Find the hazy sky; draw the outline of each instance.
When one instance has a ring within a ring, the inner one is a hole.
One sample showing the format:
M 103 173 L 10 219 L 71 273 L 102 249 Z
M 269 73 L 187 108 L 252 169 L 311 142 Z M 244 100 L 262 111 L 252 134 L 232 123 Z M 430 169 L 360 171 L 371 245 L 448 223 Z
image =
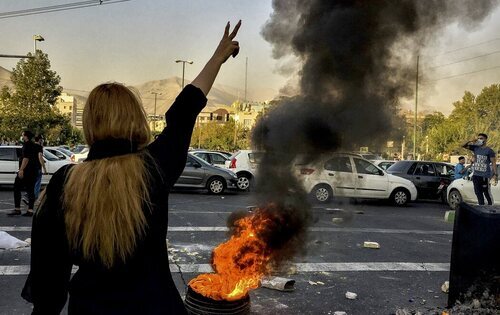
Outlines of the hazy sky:
M 271 97 L 269 90 L 277 92 L 288 80 L 276 72 L 278 61 L 271 58 L 271 46 L 260 36 L 260 31 L 272 12 L 271 0 L 134 0 L 126 2 L 52 13 L 0 19 L 0 54 L 25 54 L 33 49 L 33 34 L 40 34 L 46 39 L 37 46 L 48 54 L 53 68 L 62 77 L 61 85 L 66 89 L 89 90 L 97 84 L 108 81 L 117 81 L 132 85 L 182 75 L 182 65 L 174 63 L 175 59 L 192 59 L 195 64 L 186 66 L 186 79 L 193 79 L 211 55 L 221 37 L 225 23 L 229 20 L 234 25 L 238 19 L 243 19 L 243 25 L 237 38 L 240 42 L 241 50 L 239 58 L 228 60 L 216 82 L 244 89 L 245 57 L 248 57 L 248 90 L 262 90 L 263 98 Z M 461 98 L 465 89 L 477 94 L 483 86 L 500 82 L 500 68 L 433 82 L 429 80 L 500 66 L 500 46 L 500 10 L 496 10 L 480 25 L 473 30 L 466 30 L 454 24 L 434 42 L 422 51 L 421 63 L 424 83 L 419 90 L 422 108 L 450 113 L 452 102 Z M 80 1 L 72 0 L 0 0 L 0 13 L 11 11 Z M 494 52 L 487 56 L 430 70 L 429 66 L 445 64 Z M 490 40 L 494 40 L 489 43 L 435 57 L 429 57 L 459 48 L 477 44 Z M 18 60 L 0 58 L 0 66 L 10 70 Z M 410 101 L 406 106 L 413 106 Z

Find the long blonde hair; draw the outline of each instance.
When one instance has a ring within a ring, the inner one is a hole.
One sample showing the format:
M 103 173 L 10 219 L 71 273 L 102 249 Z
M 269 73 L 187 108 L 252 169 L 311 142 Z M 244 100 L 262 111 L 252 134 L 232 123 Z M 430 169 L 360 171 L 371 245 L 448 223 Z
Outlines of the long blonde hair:
M 134 153 L 89 161 L 71 167 L 65 184 L 63 199 L 67 237 L 71 250 L 80 249 L 84 258 L 89 260 L 98 258 L 108 268 L 114 265 L 117 259 L 124 261 L 135 250 L 137 238 L 143 235 L 146 224 L 143 205 L 149 203 L 148 184 L 149 177 L 144 158 L 145 153 Z M 90 147 L 98 140 L 125 139 L 136 144 L 139 150 L 143 149 L 151 139 L 151 133 L 141 101 L 131 90 L 121 84 L 115 83 L 106 83 L 98 86 L 92 90 L 86 103 L 83 114 L 83 125 L 85 140 Z

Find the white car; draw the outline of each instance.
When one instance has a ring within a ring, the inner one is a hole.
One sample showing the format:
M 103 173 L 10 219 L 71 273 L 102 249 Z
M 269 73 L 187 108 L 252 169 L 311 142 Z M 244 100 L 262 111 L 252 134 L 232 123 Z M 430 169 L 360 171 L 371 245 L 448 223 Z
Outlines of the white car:
M 87 159 L 89 151 L 89 148 L 84 148 L 83 150 L 77 153 L 74 153 L 74 161 L 78 163 L 85 161 Z
M 250 189 L 251 185 L 254 180 L 258 165 L 262 156 L 262 152 L 255 152 L 251 150 L 240 150 L 232 155 L 229 160 L 225 162 L 225 167 L 237 174 L 238 180 L 237 186 L 241 190 L 246 190 Z
M 332 155 L 313 165 L 309 164 L 303 165 L 297 164 L 295 165 L 297 177 L 301 180 L 306 190 L 316 201 L 324 203 L 329 201 L 335 197 L 343 197 L 367 199 L 388 199 L 398 206 L 404 206 L 410 201 L 416 200 L 417 196 L 417 190 L 414 184 L 409 180 L 396 176 L 387 173 L 372 163 L 356 154 L 342 153 L 338 153 Z
M 469 203 L 473 204 L 477 204 L 477 198 L 474 192 L 474 189 L 472 181 L 472 174 L 471 174 L 463 177 L 463 178 L 454 180 L 447 188 L 447 200 L 449 205 L 452 210 L 457 210 L 461 202 Z M 493 200 L 493 205 L 500 205 L 500 183 L 495 186 L 491 185 L 490 188 L 490 194 Z M 497 170 L 500 169 L 500 164 L 497 164 Z
M 43 148 L 48 151 L 62 160 L 68 160 L 72 162 L 75 162 L 75 154 L 69 150 L 66 149 L 61 147 L 53 147 L 47 146 Z
M 19 169 L 19 162 L 22 152 L 22 146 L 0 146 L 0 184 L 14 184 L 15 179 L 17 172 Z M 42 184 L 47 184 L 52 176 L 59 168 L 72 162 L 68 160 L 62 160 L 48 151 L 44 147 L 43 156 L 48 174 L 44 174 L 42 177 Z

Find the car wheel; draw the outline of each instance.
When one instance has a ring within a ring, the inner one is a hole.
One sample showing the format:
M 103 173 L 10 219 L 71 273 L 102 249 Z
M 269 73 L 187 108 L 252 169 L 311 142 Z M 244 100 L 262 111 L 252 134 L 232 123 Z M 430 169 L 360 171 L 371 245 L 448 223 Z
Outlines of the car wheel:
M 223 179 L 218 177 L 214 177 L 209 180 L 207 184 L 207 188 L 210 194 L 222 194 L 224 191 L 226 187 Z
M 238 175 L 237 186 L 240 190 L 248 190 L 250 187 L 251 181 L 248 175 L 244 174 L 240 174 L 242 175 Z
M 410 195 L 408 191 L 404 189 L 398 188 L 400 189 L 396 189 L 391 195 L 391 198 L 390 198 L 393 203 L 398 206 L 402 206 L 406 205 L 409 201 L 410 199 Z
M 459 191 L 455 189 L 451 191 L 448 197 L 448 203 L 450 207 L 452 210 L 456 210 L 458 209 L 460 204 L 463 200 L 461 195 Z
M 317 185 L 319 186 L 315 186 L 311 192 L 311 196 L 313 197 L 315 201 L 322 203 L 326 203 L 330 201 L 332 199 L 333 195 L 332 189 L 327 185 Z

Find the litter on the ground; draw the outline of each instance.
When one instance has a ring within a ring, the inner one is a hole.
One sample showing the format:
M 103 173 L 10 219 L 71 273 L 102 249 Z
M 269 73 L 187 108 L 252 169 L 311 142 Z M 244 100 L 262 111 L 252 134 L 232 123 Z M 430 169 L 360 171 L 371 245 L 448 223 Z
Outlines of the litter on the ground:
M 332 218 L 332 222 L 337 224 L 338 223 L 343 223 L 344 219 L 342 218 Z
M 265 288 L 272 289 L 280 291 L 292 291 L 296 288 L 294 288 L 295 280 L 281 277 L 274 277 L 266 276 L 268 277 L 263 277 L 261 280 L 261 286 Z
M 363 247 L 368 248 L 377 249 L 381 248 L 380 247 L 379 243 L 376 242 L 366 241 L 363 243 Z
M 0 231 L 0 249 L 11 249 L 25 247 L 29 246 L 29 243 L 26 242 L 16 238 L 7 233 L 3 231 Z
M 442 285 L 441 288 L 442 292 L 447 293 L 449 292 L 449 281 L 445 281 Z
M 352 292 L 347 291 L 345 294 L 345 296 L 347 299 L 351 299 L 352 300 L 357 298 L 357 294 Z
M 347 313 L 343 311 L 336 311 L 335 310 L 334 315 L 347 315 Z

